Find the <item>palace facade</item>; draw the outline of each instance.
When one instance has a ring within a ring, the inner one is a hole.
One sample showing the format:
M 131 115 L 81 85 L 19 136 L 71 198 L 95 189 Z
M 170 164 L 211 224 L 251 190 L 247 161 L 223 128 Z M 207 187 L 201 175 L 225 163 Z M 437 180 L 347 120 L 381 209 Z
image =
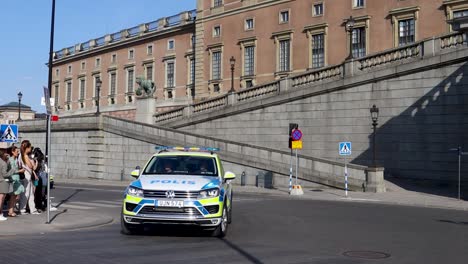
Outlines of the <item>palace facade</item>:
M 54 98 L 56 111 L 61 115 L 76 115 L 96 112 L 98 100 L 101 112 L 134 120 L 137 83 L 136 78 L 140 76 L 155 82 L 156 112 L 181 106 L 194 101 L 199 101 L 235 90 L 240 90 L 296 74 L 336 65 L 347 59 L 359 58 L 386 50 L 412 44 L 419 41 L 452 32 L 450 21 L 454 18 L 468 16 L 468 0 L 256 0 L 197 0 L 197 9 L 143 24 L 68 47 L 55 52 L 53 64 L 53 79 L 52 94 Z

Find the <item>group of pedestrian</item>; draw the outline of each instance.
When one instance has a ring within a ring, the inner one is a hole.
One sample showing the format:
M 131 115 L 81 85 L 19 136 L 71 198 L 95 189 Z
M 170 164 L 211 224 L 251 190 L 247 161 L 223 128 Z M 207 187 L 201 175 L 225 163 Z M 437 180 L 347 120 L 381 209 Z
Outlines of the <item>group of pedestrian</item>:
M 37 159 L 32 153 L 33 148 L 29 140 L 22 140 L 20 148 L 14 145 L 6 149 L 0 149 L 0 213 L 0 221 L 7 220 L 3 212 L 4 203 L 7 202 L 7 217 L 15 217 L 21 214 L 29 214 L 38 215 L 45 209 L 46 205 L 45 191 L 42 183 L 46 181 L 45 173 L 43 167 Z M 8 201 L 4 201 L 8 194 Z

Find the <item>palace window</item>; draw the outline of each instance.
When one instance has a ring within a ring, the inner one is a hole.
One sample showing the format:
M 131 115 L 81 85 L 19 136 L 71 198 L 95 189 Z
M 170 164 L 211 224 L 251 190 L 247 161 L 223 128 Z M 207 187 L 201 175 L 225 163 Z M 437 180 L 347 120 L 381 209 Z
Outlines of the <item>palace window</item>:
M 286 39 L 284 40 L 280 40 L 279 43 L 279 70 L 280 72 L 289 71 L 290 69 L 290 39 Z
M 168 61 L 166 65 L 166 87 L 174 87 L 175 85 L 174 78 L 175 72 L 174 61 Z
M 312 68 L 319 68 L 324 67 L 325 61 L 325 47 L 324 34 L 322 33 L 320 34 L 312 35 Z
M 281 11 L 279 16 L 280 22 L 281 23 L 288 23 L 289 21 L 289 10 L 284 10 L 286 11 Z
M 255 46 L 248 46 L 244 47 L 244 75 L 246 76 L 250 76 L 254 75 L 254 68 Z
M 221 79 L 221 51 L 216 51 L 212 53 L 212 80 L 217 80 Z
M 402 46 L 416 42 L 415 41 L 415 20 L 413 19 L 408 19 L 404 20 L 400 20 L 398 23 L 399 27 L 399 37 L 398 42 L 399 46 Z
M 361 27 L 357 28 L 354 28 L 352 32 L 352 53 L 354 58 L 358 58 L 363 57 L 366 55 L 366 31 L 365 27 Z
M 324 3 L 316 3 L 318 4 L 314 4 L 313 9 L 313 16 L 322 16 L 323 14 L 324 9 L 323 4 Z
M 359 7 L 364 7 L 365 3 L 365 1 L 363 0 L 353 0 L 353 6 L 354 8 Z

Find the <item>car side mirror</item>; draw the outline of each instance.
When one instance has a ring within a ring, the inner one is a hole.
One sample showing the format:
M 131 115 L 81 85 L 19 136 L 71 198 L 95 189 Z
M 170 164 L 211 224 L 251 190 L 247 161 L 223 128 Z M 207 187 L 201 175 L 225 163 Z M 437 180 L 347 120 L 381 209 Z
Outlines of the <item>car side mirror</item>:
M 227 171 L 224 175 L 224 181 L 231 181 L 235 179 L 236 177 L 234 173 Z
M 140 176 L 140 166 L 138 166 L 135 168 L 136 169 L 132 171 L 131 174 L 132 177 L 137 178 Z

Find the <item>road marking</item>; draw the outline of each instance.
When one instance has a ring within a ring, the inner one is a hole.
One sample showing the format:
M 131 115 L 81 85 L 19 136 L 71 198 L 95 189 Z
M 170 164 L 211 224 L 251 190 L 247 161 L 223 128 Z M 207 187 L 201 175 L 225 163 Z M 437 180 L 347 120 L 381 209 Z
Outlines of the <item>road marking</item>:
M 77 205 L 69 204 L 70 203 L 66 203 L 62 204 L 59 206 L 55 206 L 60 209 L 61 208 L 65 208 L 76 209 L 83 210 L 96 209 L 96 207 L 81 206 Z
M 109 204 L 113 205 L 117 205 L 121 206 L 122 204 L 122 200 L 113 200 L 115 201 L 107 200 L 95 200 L 94 202 L 98 203 Z
M 67 189 L 80 190 L 97 191 L 113 192 L 122 193 L 123 195 L 125 188 L 123 186 L 121 190 L 117 190 L 103 189 L 97 188 L 79 187 L 61 186 L 57 186 L 54 188 L 61 189 Z
M 108 208 L 114 208 L 122 206 L 120 205 L 116 205 L 104 204 L 96 202 L 83 202 L 76 201 L 72 202 L 69 202 L 74 205 L 85 206 L 103 207 Z
M 344 197 L 339 199 L 343 200 L 358 201 L 368 201 L 379 202 L 380 200 L 373 199 L 357 198 L 349 198 L 351 197 L 347 198 Z

